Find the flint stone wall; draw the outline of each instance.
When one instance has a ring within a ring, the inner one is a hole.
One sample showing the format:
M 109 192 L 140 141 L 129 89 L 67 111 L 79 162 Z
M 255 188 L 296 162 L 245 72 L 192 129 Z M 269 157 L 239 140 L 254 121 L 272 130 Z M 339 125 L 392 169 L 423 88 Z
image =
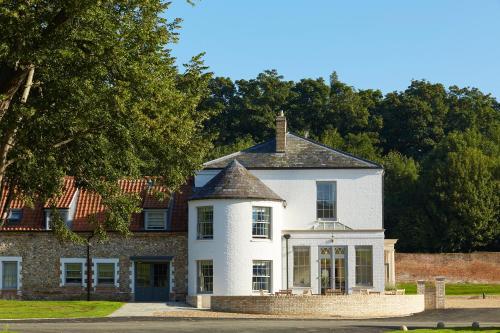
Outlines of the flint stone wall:
M 0 256 L 17 256 L 22 257 L 21 279 L 21 290 L 17 292 L 9 291 L 0 292 L 0 298 L 43 299 L 63 300 L 68 299 L 86 299 L 86 287 L 74 286 L 60 286 L 61 278 L 60 258 L 86 258 L 86 246 L 70 243 L 60 243 L 51 232 L 2 232 L 0 236 Z M 92 288 L 91 299 L 118 300 L 134 300 L 131 288 L 131 256 L 173 256 L 172 264 L 173 274 L 170 278 L 173 283 L 170 299 L 184 300 L 187 289 L 186 283 L 187 275 L 187 236 L 185 232 L 141 232 L 127 238 L 114 234 L 110 234 L 108 242 L 95 244 L 91 249 L 91 257 L 98 258 L 119 258 L 119 287 L 100 287 Z

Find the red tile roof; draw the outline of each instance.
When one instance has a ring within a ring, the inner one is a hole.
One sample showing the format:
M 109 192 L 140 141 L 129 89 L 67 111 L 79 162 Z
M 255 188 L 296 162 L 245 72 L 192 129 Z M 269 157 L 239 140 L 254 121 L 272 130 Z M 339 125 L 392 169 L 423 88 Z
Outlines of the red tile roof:
M 69 208 L 73 197 L 77 194 L 76 211 L 73 220 L 73 230 L 78 231 L 88 231 L 92 227 L 88 224 L 90 215 L 95 215 L 98 221 L 103 221 L 105 217 L 105 208 L 99 195 L 95 193 L 85 190 L 78 190 L 75 185 L 75 181 L 73 177 L 65 177 L 62 194 L 55 199 L 57 208 Z M 120 180 L 119 185 L 123 192 L 128 193 L 137 193 L 142 199 L 141 204 L 141 208 L 146 209 L 167 209 L 171 201 L 171 194 L 166 188 L 159 186 L 153 186 L 149 188 L 148 179 L 141 179 L 137 180 Z M 50 207 L 50 203 L 46 202 L 44 205 L 38 204 L 33 208 L 26 207 L 23 201 L 17 199 L 12 201 L 11 208 L 19 208 L 23 209 L 21 222 L 17 225 L 0 227 L 0 230 L 8 231 L 13 230 L 42 230 L 45 228 L 44 217 L 44 208 Z M 187 199 L 191 192 L 192 183 L 190 182 L 186 185 L 184 185 L 179 193 L 175 193 L 174 196 L 170 220 L 171 230 L 178 231 L 187 231 Z M 136 213 L 132 216 L 130 229 L 134 231 L 144 230 L 144 222 L 143 213 Z M 5 190 L 0 199 L 0 203 L 4 202 L 7 193 Z M 156 192 L 163 193 L 164 197 L 159 199 Z

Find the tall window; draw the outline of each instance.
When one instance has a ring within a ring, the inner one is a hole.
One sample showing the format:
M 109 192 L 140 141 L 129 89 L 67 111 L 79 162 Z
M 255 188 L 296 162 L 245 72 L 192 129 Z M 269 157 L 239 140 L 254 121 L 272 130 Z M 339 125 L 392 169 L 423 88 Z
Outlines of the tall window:
M 269 292 L 271 291 L 271 273 L 272 261 L 257 260 L 253 260 L 253 268 L 252 287 L 253 291 L 259 291 L 261 290 Z
M 197 207 L 197 239 L 213 239 L 213 208 L 214 207 L 210 206 Z
M 165 230 L 166 228 L 166 210 L 148 210 L 146 211 L 145 212 L 145 229 L 148 230 Z
M 213 260 L 202 260 L 197 262 L 198 278 L 198 288 L 197 286 L 198 293 L 213 293 Z
M 253 207 L 252 217 L 253 221 L 252 226 L 252 234 L 253 238 L 270 238 L 271 224 L 271 207 Z
M 355 246 L 356 258 L 356 285 L 363 286 L 373 286 L 373 252 L 371 246 Z
M 7 261 L 2 261 L 4 262 L 0 262 L 2 265 L 2 289 L 17 289 L 18 285 L 17 283 L 18 279 L 18 262 L 14 261 L 15 262 Z
M 337 220 L 337 212 L 336 205 L 337 197 L 336 182 L 317 182 L 317 219 L 330 220 Z
M 65 276 L 65 284 L 82 284 L 83 280 L 82 278 L 83 274 L 83 264 L 81 263 L 66 263 L 64 264 Z
M 107 285 L 114 284 L 115 282 L 115 264 L 113 263 L 97 263 L 97 284 L 102 285 L 102 284 Z
M 297 287 L 311 287 L 311 276 L 310 253 L 310 247 L 293 247 L 293 285 Z

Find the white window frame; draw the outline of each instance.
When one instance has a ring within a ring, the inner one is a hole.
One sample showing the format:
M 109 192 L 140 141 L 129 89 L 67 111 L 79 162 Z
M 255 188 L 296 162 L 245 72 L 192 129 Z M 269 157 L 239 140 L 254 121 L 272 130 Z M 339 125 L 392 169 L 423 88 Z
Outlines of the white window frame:
M 62 217 L 67 227 L 70 228 L 72 227 L 72 221 L 70 221 L 69 216 L 70 214 L 69 209 L 60 209 L 58 208 L 57 210 Z M 45 214 L 45 224 L 46 230 L 52 230 L 51 225 L 51 219 L 52 209 L 46 209 L 44 210 Z
M 312 255 L 311 246 L 303 245 L 298 245 L 292 247 L 292 284 L 294 287 L 301 288 L 311 288 L 312 284 L 312 271 L 313 273 L 312 264 Z M 303 265 L 299 265 L 299 268 L 307 268 L 309 271 L 309 283 L 303 283 L 305 284 L 299 283 L 295 284 L 295 267 L 296 269 L 295 260 L 295 250 L 298 249 L 307 249 L 309 258 L 308 259 L 308 264 Z
M 15 289 L 4 289 L 7 290 L 21 290 L 22 284 L 22 257 L 12 256 L 1 256 L 0 259 L 0 290 L 3 290 L 3 262 L 17 262 L 17 288 Z
M 272 237 L 272 225 L 273 217 L 272 219 L 273 211 L 272 207 L 266 206 L 252 206 L 252 238 L 257 239 L 271 239 Z M 261 209 L 268 210 L 269 212 L 269 221 L 266 222 L 262 221 L 254 221 L 254 210 L 256 210 L 257 209 Z M 254 227 L 255 223 L 257 225 L 267 225 L 267 235 L 260 235 L 254 234 Z
M 213 294 L 214 290 L 214 261 L 211 259 L 205 259 L 203 260 L 198 260 L 196 261 L 197 273 L 197 284 L 196 286 L 197 294 Z M 201 291 L 202 281 L 201 266 L 203 263 L 207 263 L 210 262 L 212 267 L 212 275 L 210 276 L 202 276 L 205 277 L 203 278 L 208 277 L 212 279 L 212 290 L 208 291 Z
M 150 231 L 159 231 L 166 230 L 167 228 L 167 209 L 145 209 L 144 212 L 144 229 Z M 149 220 L 149 213 L 157 213 L 161 211 L 164 215 L 164 223 L 163 228 L 150 228 L 148 224 Z
M 72 283 L 66 283 L 66 275 L 65 264 L 81 264 L 82 268 L 81 274 L 82 280 L 81 286 L 86 288 L 87 284 L 87 264 L 86 266 L 87 259 L 85 258 L 60 258 L 60 286 L 78 286 L 78 284 Z
M 356 287 L 373 287 L 374 279 L 373 268 L 374 270 L 373 254 L 374 254 L 373 250 L 373 246 L 369 245 L 361 245 L 359 246 L 355 246 L 355 283 Z M 369 250 L 371 254 L 370 261 L 371 261 L 370 265 L 369 265 L 358 263 L 358 256 L 357 254 L 358 250 L 366 251 Z M 358 283 L 358 267 L 363 269 L 370 274 L 371 284 L 370 282 L 366 284 L 364 283 Z M 370 269 L 366 270 L 368 269 L 366 268 L 372 268 Z
M 316 180 L 315 187 L 316 185 L 316 199 L 315 203 L 316 217 L 317 221 L 338 221 L 338 184 L 337 180 Z M 318 200 L 318 185 L 322 183 L 325 183 L 334 184 L 335 191 L 334 194 L 334 210 L 335 216 L 332 218 L 320 218 L 318 215 L 318 206 L 317 208 Z
M 198 206 L 197 208 L 196 206 L 197 218 L 197 240 L 213 240 L 214 232 L 214 207 L 212 206 Z M 200 210 L 202 210 L 203 209 L 211 209 L 212 213 L 212 220 L 211 222 L 205 221 L 200 221 Z M 210 235 L 202 233 L 201 231 L 203 231 L 205 225 L 210 225 L 211 223 L 212 230 L 212 234 Z
M 114 264 L 114 281 L 113 285 L 116 287 L 119 287 L 119 259 L 117 258 L 94 258 L 92 259 L 93 265 L 93 274 L 92 278 L 94 287 L 105 286 L 111 286 L 108 284 L 98 284 L 98 264 L 104 263 L 105 264 Z
M 260 289 L 254 289 L 254 278 L 263 278 L 268 279 L 268 289 L 262 289 L 263 291 L 271 293 L 273 289 L 272 282 L 273 267 L 273 263 L 272 260 L 253 260 L 252 263 L 252 290 L 255 294 L 255 292 L 259 292 L 262 290 Z M 255 275 L 254 268 L 254 266 L 259 263 L 266 263 L 268 266 L 269 272 L 268 270 L 268 275 Z

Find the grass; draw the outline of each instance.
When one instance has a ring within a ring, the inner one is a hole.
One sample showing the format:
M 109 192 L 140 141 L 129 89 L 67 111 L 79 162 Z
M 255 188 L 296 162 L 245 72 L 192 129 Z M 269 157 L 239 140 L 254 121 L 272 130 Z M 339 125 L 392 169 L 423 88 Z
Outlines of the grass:
M 112 313 L 124 304 L 120 302 L 96 301 L 20 301 L 0 300 L 0 319 L 15 319 L 38 318 L 64 318 L 103 317 Z
M 481 284 L 459 283 L 446 283 L 446 295 L 450 296 L 455 295 L 481 295 L 483 292 L 488 295 L 496 294 L 500 294 L 500 284 Z M 416 294 L 416 283 L 401 283 L 396 285 L 398 289 L 405 289 L 407 294 Z
M 498 333 L 500 332 L 500 328 L 483 328 L 473 329 L 469 327 L 465 328 L 461 328 L 439 329 L 424 329 L 408 330 L 408 332 L 423 333 L 452 333 L 456 332 L 465 333 L 473 332 L 494 333 Z M 393 331 L 386 331 L 386 333 L 393 333 L 406 332 L 404 331 L 397 330 Z

